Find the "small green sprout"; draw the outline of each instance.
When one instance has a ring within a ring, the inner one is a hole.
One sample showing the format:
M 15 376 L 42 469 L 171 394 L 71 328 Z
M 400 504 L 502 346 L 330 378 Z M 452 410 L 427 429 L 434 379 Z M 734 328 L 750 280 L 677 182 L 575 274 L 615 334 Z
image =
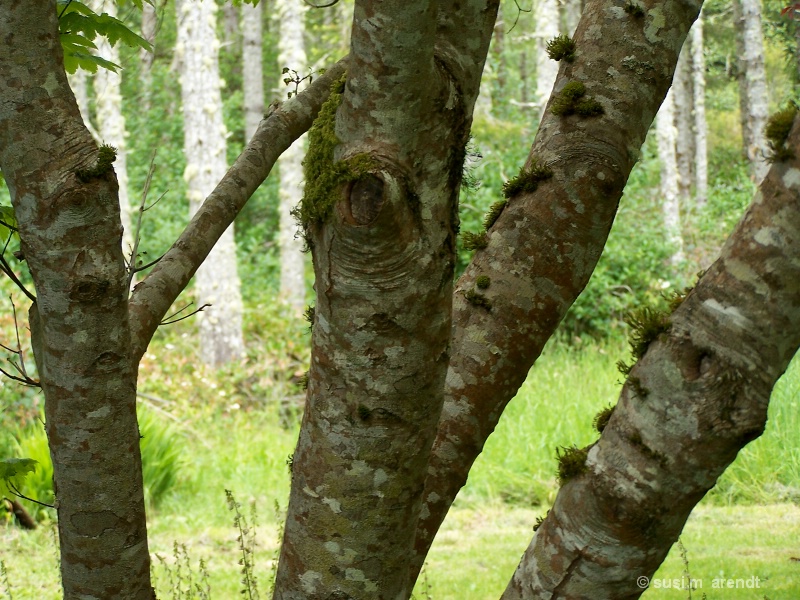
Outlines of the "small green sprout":
M 540 182 L 550 179 L 553 175 L 552 171 L 549 167 L 539 164 L 535 159 L 529 168 L 522 167 L 517 176 L 504 183 L 503 188 L 503 193 L 506 198 L 510 199 L 523 193 L 532 193 L 537 189 Z
M 483 275 L 476 278 L 476 286 L 480 289 L 484 289 L 488 288 L 491 282 L 490 277 Z
M 546 51 L 549 57 L 556 61 L 564 60 L 570 63 L 574 61 L 576 45 L 573 39 L 566 35 L 559 35 L 548 42 L 546 46 Z
M 467 250 L 480 250 L 485 249 L 488 245 L 488 240 L 485 232 L 477 233 L 465 232 L 461 234 L 463 248 Z
M 573 445 L 569 447 L 556 448 L 556 456 L 558 463 L 558 476 L 559 484 L 562 485 L 571 479 L 584 473 L 588 470 L 586 463 L 589 447 L 579 448 Z
M 465 299 L 473 305 L 486 309 L 487 311 L 491 311 L 492 307 L 491 301 L 485 296 L 473 290 L 470 290 L 465 293 Z

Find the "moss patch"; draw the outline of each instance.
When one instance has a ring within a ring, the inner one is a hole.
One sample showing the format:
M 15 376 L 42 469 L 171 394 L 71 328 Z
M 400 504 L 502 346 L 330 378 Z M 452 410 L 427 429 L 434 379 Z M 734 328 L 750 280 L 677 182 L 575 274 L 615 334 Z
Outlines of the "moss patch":
M 624 11 L 628 14 L 636 18 L 640 18 L 644 17 L 645 13 L 644 9 L 638 4 L 634 2 L 629 0 L 624 7 Z
M 485 232 L 477 233 L 465 232 L 461 234 L 462 244 L 466 250 L 478 250 L 485 249 L 488 245 L 488 240 Z
M 625 322 L 631 329 L 628 340 L 634 364 L 644 355 L 651 342 L 663 333 L 668 332 L 671 326 L 670 315 L 671 311 L 664 311 L 646 306 L 630 312 L 625 318 Z M 629 365 L 623 361 L 619 361 L 616 366 L 622 374 L 626 376 L 630 374 L 633 364 Z M 670 306 L 680 304 L 685 296 L 678 294 L 675 300 L 670 302 Z
M 550 59 L 558 61 L 564 60 L 570 63 L 574 61 L 576 45 L 573 39 L 566 35 L 560 35 L 547 42 L 546 51 Z
M 590 446 L 578 449 L 575 445 L 570 447 L 562 447 L 556 449 L 556 456 L 558 463 L 558 469 L 557 473 L 560 486 L 575 477 L 584 473 L 588 470 L 586 464 L 588 453 Z
M 471 304 L 485 309 L 490 312 L 492 308 L 492 302 L 484 295 L 479 293 L 474 290 L 470 290 L 465 293 L 465 299 Z
M 499 217 L 508 202 L 505 200 L 501 200 L 492 204 L 486 214 L 483 221 L 484 229 L 489 230 Z
M 338 199 L 335 192 L 342 184 L 358 180 L 377 167 L 373 158 L 366 154 L 358 154 L 344 161 L 334 162 L 334 150 L 340 142 L 335 133 L 335 124 L 336 112 L 342 101 L 346 76 L 344 75 L 332 85 L 330 97 L 323 104 L 317 117 L 309 132 L 309 146 L 303 163 L 305 183 L 304 195 L 300 204 L 292 213 L 306 231 L 312 226 L 322 224 L 329 216 L 332 208 Z
M 478 276 L 476 280 L 476 286 L 480 289 L 484 289 L 488 288 L 491 282 L 490 278 L 484 275 L 482 276 Z
M 770 117 L 765 128 L 765 133 L 771 152 L 768 160 L 771 162 L 782 162 L 794 157 L 794 151 L 786 145 L 798 108 L 794 104 L 790 104 L 785 108 L 775 113 Z
M 615 406 L 609 405 L 596 414 L 593 420 L 593 426 L 598 433 L 602 433 L 609 421 L 614 411 Z
M 532 193 L 537 189 L 540 182 L 550 179 L 553 175 L 552 171 L 549 167 L 539 164 L 535 159 L 529 168 L 522 167 L 517 176 L 504 183 L 503 188 L 503 193 L 506 198 L 510 199 L 523 193 Z
M 597 116 L 604 112 L 602 106 L 595 100 L 586 96 L 586 89 L 583 83 L 576 81 L 569 81 L 562 89 L 551 105 L 551 110 L 553 114 L 560 116 L 567 116 L 575 114 L 585 117 Z
M 85 183 L 93 179 L 99 178 L 112 171 L 112 167 L 113 163 L 116 159 L 117 153 L 117 149 L 109 145 L 100 145 L 98 159 L 92 168 L 76 170 L 76 176 L 80 182 Z

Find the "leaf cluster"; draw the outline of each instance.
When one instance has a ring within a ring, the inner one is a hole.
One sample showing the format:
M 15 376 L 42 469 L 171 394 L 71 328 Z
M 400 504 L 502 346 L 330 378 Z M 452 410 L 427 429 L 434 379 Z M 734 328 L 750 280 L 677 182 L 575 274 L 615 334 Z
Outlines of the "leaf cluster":
M 64 63 L 66 71 L 73 74 L 79 68 L 95 73 L 98 67 L 116 71 L 121 68 L 118 64 L 91 53 L 97 49 L 93 40 L 99 36 L 105 37 L 112 46 L 120 42 L 130 47 L 152 50 L 152 45 L 125 25 L 122 21 L 105 13 L 98 14 L 85 4 L 77 0 L 57 0 L 60 38 L 64 54 Z M 144 0 L 133 0 L 137 8 L 141 8 Z

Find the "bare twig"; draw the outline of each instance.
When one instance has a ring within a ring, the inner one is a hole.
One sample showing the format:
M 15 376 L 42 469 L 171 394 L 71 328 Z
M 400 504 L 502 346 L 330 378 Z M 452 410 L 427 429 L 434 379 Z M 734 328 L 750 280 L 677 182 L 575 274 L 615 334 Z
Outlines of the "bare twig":
M 155 169 L 155 160 L 156 152 L 154 149 L 151 159 L 142 194 L 141 202 L 138 211 L 138 217 L 134 232 L 134 242 L 129 260 L 127 261 L 128 277 L 128 289 L 130 289 L 135 273 L 135 263 L 141 236 L 141 230 L 143 215 L 146 209 L 146 202 Z
M 314 4 L 308 0 L 304 0 L 305 3 L 310 7 L 319 9 L 322 8 L 326 8 L 331 7 L 335 5 L 340 1 L 338 0 L 333 0 L 329 3 L 328 4 L 318 5 Z
M 170 320 L 173 317 L 185 310 L 194 303 L 192 302 L 186 306 L 171 315 L 165 317 L 165 319 L 160 322 L 160 325 L 166 325 L 173 324 L 186 319 L 202 311 L 206 308 L 212 306 L 212 304 L 205 304 L 201 306 L 195 310 L 184 316 L 176 319 Z
M 24 351 L 22 349 L 17 318 L 16 307 L 10 295 L 9 297 L 12 307 L 13 318 L 14 322 L 17 346 L 15 350 L 0 343 L 0 347 L 13 354 L 18 356 L 19 360 L 19 365 L 11 358 L 7 358 L 8 362 L 16 369 L 20 376 L 14 376 L 0 367 L 0 373 L 13 380 L 27 386 L 41 388 L 40 382 L 32 378 L 27 372 L 25 365 Z
M 35 503 L 49 508 L 55 508 L 55 506 L 50 504 L 39 501 L 26 496 L 22 494 L 14 484 L 8 478 L 5 481 L 9 488 L 9 491 L 14 495 L 18 497 Z
M 528 13 L 532 12 L 532 8 L 530 9 L 523 9 L 519 4 L 518 0 L 513 0 L 518 10 L 515 20 L 512 26 L 506 33 L 510 33 L 514 29 L 518 23 L 521 13 L 524 12 Z
M 151 262 L 144 265 L 136 266 L 133 270 L 133 274 L 147 269 L 153 266 L 159 262 L 163 258 L 165 254 L 163 254 Z

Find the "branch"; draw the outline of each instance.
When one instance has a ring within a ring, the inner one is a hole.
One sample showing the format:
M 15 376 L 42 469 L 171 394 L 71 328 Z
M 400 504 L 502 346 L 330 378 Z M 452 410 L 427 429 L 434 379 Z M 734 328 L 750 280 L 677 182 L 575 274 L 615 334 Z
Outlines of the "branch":
M 12 494 L 22 499 L 30 501 L 42 506 L 55 509 L 56 507 L 53 505 L 42 502 L 28 497 L 22 494 L 15 485 L 9 479 L 5 480 Z
M 338 62 L 303 91 L 285 102 L 262 121 L 254 137 L 195 215 L 179 238 L 147 277 L 137 285 L 132 294 L 129 306 L 133 349 L 131 360 L 138 362 L 166 312 L 187 284 L 221 235 L 231 224 L 248 199 L 268 175 L 279 156 L 311 126 L 322 104 L 329 96 L 332 83 L 344 74 L 347 58 Z
M 173 317 L 187 309 L 187 308 L 193 304 L 191 301 L 188 305 L 182 308 L 168 317 L 161 321 L 160 325 L 170 325 L 189 318 L 201 312 L 206 308 L 212 306 L 212 304 L 204 304 L 195 310 L 181 317 L 176 319 L 171 319 Z
M 20 376 L 14 376 L 0 367 L 0 373 L 12 380 L 27 386 L 41 388 L 41 383 L 28 375 L 25 365 L 24 353 L 22 349 L 17 318 L 16 309 L 13 299 L 9 295 L 9 299 L 11 303 L 16 336 L 17 347 L 16 350 L 2 344 L 0 346 L 7 351 L 18 356 L 19 360 L 19 364 L 15 363 L 11 358 L 6 359 L 16 370 Z

